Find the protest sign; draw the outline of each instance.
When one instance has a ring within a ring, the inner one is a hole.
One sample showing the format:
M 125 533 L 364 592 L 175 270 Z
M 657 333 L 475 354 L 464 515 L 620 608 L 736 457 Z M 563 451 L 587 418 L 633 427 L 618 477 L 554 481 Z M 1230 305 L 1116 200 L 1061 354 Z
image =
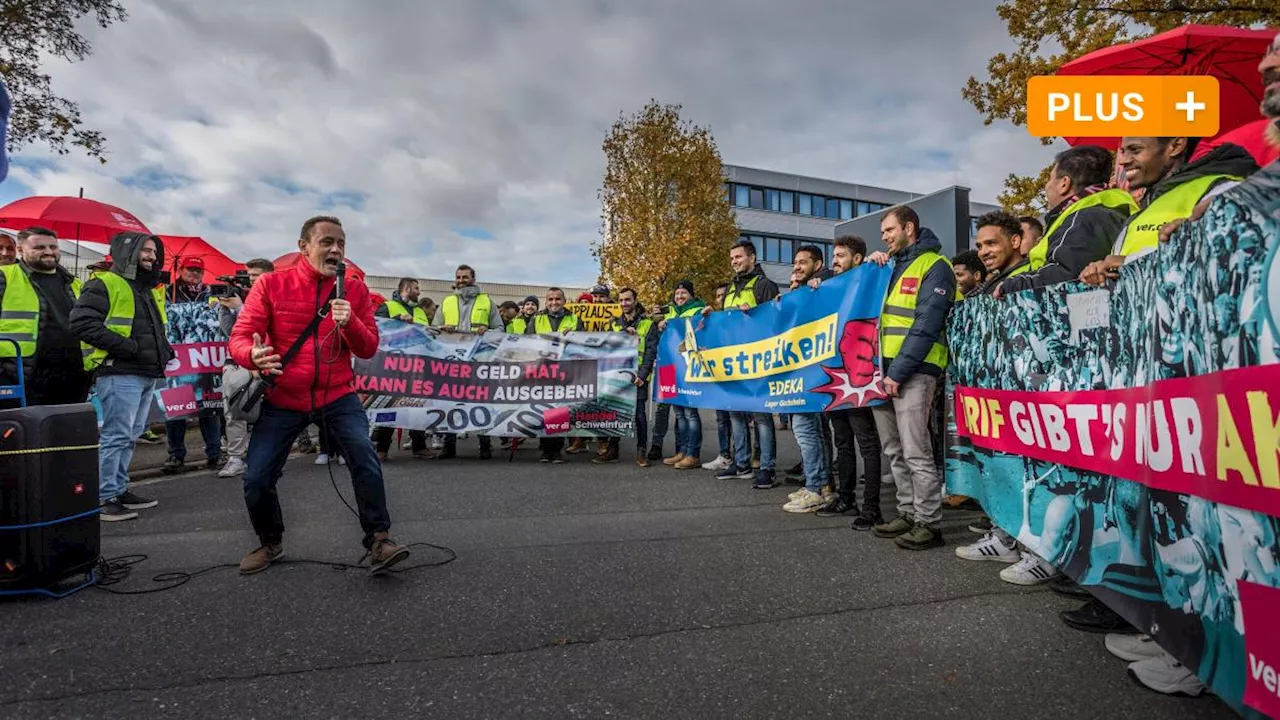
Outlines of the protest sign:
M 574 302 L 565 304 L 566 310 L 579 318 L 585 331 L 608 332 L 612 330 L 614 318 L 620 316 L 622 312 L 620 304 L 616 303 L 596 303 Z
M 824 282 L 817 290 L 803 287 L 747 312 L 733 309 L 702 316 L 670 320 L 660 340 L 656 365 L 658 382 L 654 391 L 658 402 L 690 407 L 760 413 L 809 413 L 878 404 L 885 398 L 878 366 L 878 319 L 892 268 L 863 265 Z
M 1264 170 L 1214 202 L 1201 221 L 1186 223 L 1171 243 L 1123 268 L 1115 288 L 1099 290 L 1075 283 L 995 300 L 985 297 L 966 300 L 954 309 L 950 322 L 955 423 L 947 460 L 948 490 L 976 498 L 997 524 L 1092 592 L 1167 650 L 1234 708 L 1276 713 L 1275 662 L 1280 662 L 1274 614 L 1280 588 L 1280 370 L 1276 307 L 1268 303 L 1280 296 L 1280 266 L 1276 263 L 1280 178 Z
M 447 433 L 469 433 L 526 438 L 548 436 L 628 436 L 634 433 L 637 340 L 633 336 L 619 333 L 573 333 L 563 338 L 552 335 L 510 335 L 497 331 L 475 334 L 436 334 L 424 327 L 387 319 L 379 319 L 380 346 L 373 359 L 355 361 L 356 384 L 373 425 Z

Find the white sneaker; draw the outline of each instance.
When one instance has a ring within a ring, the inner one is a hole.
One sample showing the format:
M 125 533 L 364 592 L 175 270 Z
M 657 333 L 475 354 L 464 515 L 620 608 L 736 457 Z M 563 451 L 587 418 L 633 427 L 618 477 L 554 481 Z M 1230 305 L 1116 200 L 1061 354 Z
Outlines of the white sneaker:
M 319 453 L 316 458 L 314 462 L 315 465 L 328 465 L 330 461 L 329 459 L 329 455 L 325 453 Z
M 1003 569 L 1000 573 L 1000 578 L 1006 582 L 1019 585 L 1029 586 L 1038 585 L 1052 580 L 1059 576 L 1060 572 L 1053 566 L 1031 552 L 1022 552 L 1020 561 L 1015 564 Z
M 733 463 L 727 458 L 723 456 L 717 456 L 715 460 L 702 464 L 702 469 L 717 471 L 727 470 Z
M 1197 676 L 1167 653 L 1162 651 L 1161 655 L 1130 663 L 1128 667 L 1129 673 L 1139 682 L 1150 689 L 1169 695 L 1182 694 L 1193 696 L 1198 696 L 1206 691 L 1206 687 Z
M 247 468 L 245 462 L 241 459 L 237 457 L 231 457 L 224 466 L 217 474 L 218 477 L 228 478 L 243 474 Z
M 804 513 L 815 512 L 826 504 L 821 494 L 812 492 L 806 489 L 801 489 L 796 497 L 782 507 L 784 511 L 794 513 Z
M 1130 662 L 1137 662 L 1163 655 L 1164 651 L 1150 636 L 1143 634 L 1108 633 L 1105 637 L 1104 643 L 1107 650 L 1120 659 Z
M 989 532 L 979 540 L 967 546 L 956 547 L 955 554 L 962 559 L 976 561 L 992 561 L 1008 563 L 1014 563 L 1020 561 L 1020 555 L 1016 549 L 1005 545 L 994 533 Z

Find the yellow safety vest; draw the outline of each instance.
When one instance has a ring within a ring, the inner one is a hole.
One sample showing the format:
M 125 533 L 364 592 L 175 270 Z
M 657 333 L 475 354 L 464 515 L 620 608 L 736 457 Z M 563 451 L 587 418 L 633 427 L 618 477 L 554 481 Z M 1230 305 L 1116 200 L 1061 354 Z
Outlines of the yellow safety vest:
M 1146 208 L 1131 217 L 1117 242 L 1115 254 L 1127 256 L 1158 248 L 1160 227 L 1174 220 L 1190 217 L 1195 207 L 1216 182 L 1223 179 L 1236 180 L 1241 178 L 1219 174 L 1201 177 L 1179 184 L 1157 198 Z
M 5 278 L 6 290 L 0 302 L 0 338 L 15 340 L 20 344 L 18 350 L 21 357 L 31 357 L 35 355 L 39 323 L 39 297 L 27 274 L 17 262 L 0 268 Z M 0 344 L 0 358 L 15 358 L 15 347 L 7 341 Z M 70 285 L 73 297 L 79 298 L 81 286 L 79 279 L 73 279 Z
M 1052 223 L 1028 256 L 1031 271 L 1038 271 L 1047 261 L 1050 238 L 1069 216 L 1086 208 L 1100 205 L 1115 209 L 1128 208 L 1131 214 L 1138 212 L 1138 205 L 1127 191 L 1115 188 L 1098 192 L 1080 199 L 1066 208 Z
M 752 277 L 743 287 L 740 291 L 734 289 L 731 283 L 724 301 L 724 309 L 737 308 L 744 304 L 754 308 L 757 304 L 753 290 L 756 283 L 760 276 L 758 275 Z
M 634 327 L 639 340 L 638 347 L 638 358 L 643 358 L 646 348 L 646 342 L 647 336 L 654 324 L 653 319 L 646 317 L 642 317 Z M 621 316 L 614 319 L 613 324 L 614 330 L 618 332 L 624 332 L 623 322 Z
M 937 262 L 945 263 L 950 269 L 951 263 L 947 258 L 936 252 L 925 252 L 913 260 L 898 279 L 884 300 L 879 326 L 881 357 L 887 361 L 897 356 L 914 322 L 918 295 L 925 276 Z M 932 346 L 923 362 L 945 370 L 948 363 L 948 351 L 944 334 Z M 903 292 L 904 284 L 915 289 L 908 293 Z
M 544 312 L 540 312 L 535 316 L 534 329 L 536 334 L 546 334 L 575 331 L 580 329 L 581 325 L 579 318 L 575 315 L 571 313 L 566 313 L 561 319 L 557 327 L 553 328 L 549 316 Z
M 506 332 L 510 334 L 525 334 L 528 324 L 526 319 L 522 316 L 518 316 L 509 323 L 506 328 Z
M 135 312 L 134 291 L 126 279 L 111 271 L 103 271 L 95 276 L 102 281 L 107 290 L 109 302 L 109 306 L 105 324 L 108 330 L 126 338 L 131 337 Z M 81 342 L 85 370 L 90 371 L 97 369 L 107 357 L 107 351 Z M 164 287 L 156 287 L 151 292 L 164 330 L 167 334 L 167 314 L 164 299 Z
M 701 313 L 705 306 L 699 306 L 680 313 L 678 317 L 692 317 Z M 677 317 L 674 307 L 669 307 L 665 317 L 668 321 Z M 727 302 L 726 303 L 726 307 L 730 307 Z M 736 305 L 731 307 L 737 307 Z
M 390 317 L 398 319 L 400 315 L 407 314 L 411 315 L 413 324 L 428 325 L 430 321 L 422 307 L 415 305 L 411 311 L 401 302 L 393 300 L 387 300 L 385 304 L 387 306 Z
M 471 327 L 480 326 L 488 327 L 490 320 L 492 304 L 488 295 L 481 293 L 475 297 L 471 312 Z M 443 326 L 458 327 L 460 318 L 460 303 L 457 295 L 449 295 L 443 299 L 442 310 Z

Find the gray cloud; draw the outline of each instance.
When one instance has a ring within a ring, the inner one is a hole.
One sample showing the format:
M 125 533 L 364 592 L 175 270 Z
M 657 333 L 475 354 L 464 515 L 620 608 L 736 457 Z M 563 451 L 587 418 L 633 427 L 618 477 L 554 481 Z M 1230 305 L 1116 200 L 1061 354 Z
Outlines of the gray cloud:
M 596 191 L 604 164 L 599 142 L 619 113 L 635 111 L 650 98 L 684 104 L 688 118 L 712 128 L 726 162 L 927 192 L 952 183 L 972 186 L 975 199 L 993 200 L 1006 173 L 1033 171 L 1052 154 L 1019 128 L 985 127 L 958 94 L 963 81 L 1008 43 L 992 3 L 867 3 L 734 1 L 632 3 L 578 0 L 558 2 L 346 2 L 202 3 L 129 2 L 130 22 L 104 31 L 86 27 L 96 51 L 85 64 L 54 68 L 56 88 L 81 103 L 87 121 L 107 132 L 112 155 L 106 167 L 76 156 L 62 159 L 51 169 L 19 170 L 19 178 L 41 193 L 69 193 L 84 185 L 88 194 L 132 209 L 156 231 L 202 235 L 237 257 L 288 252 L 303 218 L 325 209 L 336 193 L 364 200 L 335 210 L 348 226 L 351 256 L 370 270 L 444 277 L 458 261 L 476 265 L 488 279 L 575 284 L 595 279 L 588 244 L 598 236 Z M 181 177 L 180 181 L 127 187 L 120 180 L 156 166 Z M 477 226 L 496 239 L 478 242 L 454 231 Z

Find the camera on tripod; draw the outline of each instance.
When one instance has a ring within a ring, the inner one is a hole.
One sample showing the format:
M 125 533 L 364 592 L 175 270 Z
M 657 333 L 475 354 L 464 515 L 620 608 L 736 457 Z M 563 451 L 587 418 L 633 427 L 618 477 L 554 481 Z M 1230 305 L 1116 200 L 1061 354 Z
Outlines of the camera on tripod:
M 210 285 L 210 293 L 216 297 L 229 297 L 246 295 L 252 285 L 247 270 L 237 270 L 234 275 L 217 276 L 216 280 L 220 283 Z

